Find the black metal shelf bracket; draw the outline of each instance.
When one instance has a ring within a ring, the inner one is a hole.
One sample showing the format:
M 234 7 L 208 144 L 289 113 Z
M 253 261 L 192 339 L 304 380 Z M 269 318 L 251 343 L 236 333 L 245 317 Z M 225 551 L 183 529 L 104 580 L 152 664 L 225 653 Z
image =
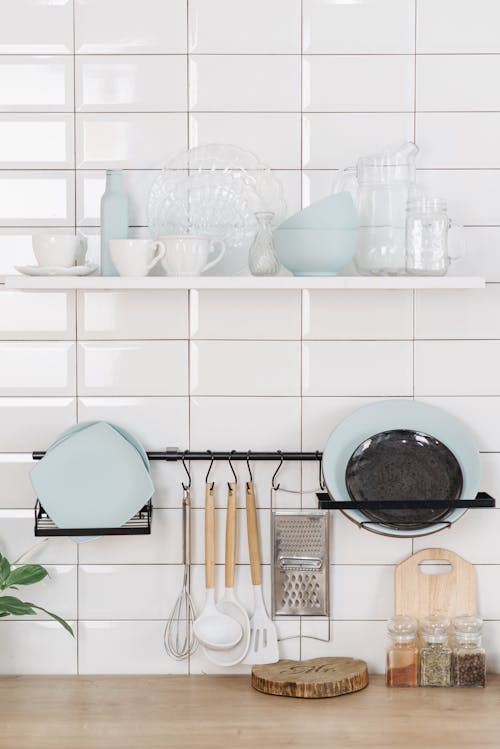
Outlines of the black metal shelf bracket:
M 497 505 L 495 499 L 485 492 L 478 492 L 476 499 L 452 500 L 386 500 L 365 502 L 349 501 L 338 501 L 331 499 L 330 495 L 326 493 L 317 493 L 319 508 L 327 510 L 358 510 L 362 511 L 369 508 L 373 510 L 380 509 L 441 509 L 444 507 L 452 509 L 468 509 L 493 508 Z
M 147 535 L 151 534 L 152 513 L 153 513 L 152 501 L 151 498 L 146 505 L 128 521 L 120 527 L 94 528 L 61 528 L 56 525 L 48 515 L 37 498 L 35 509 L 35 528 L 34 535 L 37 537 L 68 537 L 130 535 Z

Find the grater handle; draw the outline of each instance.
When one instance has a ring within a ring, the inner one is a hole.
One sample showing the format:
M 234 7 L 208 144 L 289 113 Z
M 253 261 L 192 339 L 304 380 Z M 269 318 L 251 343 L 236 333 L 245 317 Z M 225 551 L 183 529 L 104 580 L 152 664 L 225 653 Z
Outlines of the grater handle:
M 246 508 L 247 524 L 248 542 L 251 572 L 252 585 L 261 585 L 261 569 L 260 548 L 258 531 L 257 516 L 253 483 L 251 481 L 246 483 Z
M 214 486 L 211 482 L 205 484 L 205 574 L 206 590 L 215 589 L 215 513 Z
M 318 557 L 306 557 L 304 556 L 288 557 L 279 556 L 279 561 L 280 567 L 284 570 L 296 569 L 320 571 L 321 570 L 323 563 L 322 559 Z
M 235 578 L 236 552 L 236 537 L 237 533 L 236 522 L 236 483 L 232 482 L 228 484 L 228 491 L 226 517 L 225 564 L 225 588 L 234 588 Z

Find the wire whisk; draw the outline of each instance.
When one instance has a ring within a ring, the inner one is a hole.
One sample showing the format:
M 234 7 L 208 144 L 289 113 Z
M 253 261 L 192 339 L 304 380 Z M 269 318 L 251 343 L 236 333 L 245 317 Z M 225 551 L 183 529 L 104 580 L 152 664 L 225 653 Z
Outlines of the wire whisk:
M 164 634 L 164 640 L 165 650 L 172 659 L 180 661 L 194 653 L 198 645 L 193 629 L 193 624 L 196 617 L 196 612 L 189 591 L 190 553 L 190 490 L 191 480 L 188 472 L 189 480 L 188 485 L 183 484 L 183 500 L 182 504 L 183 518 L 183 563 L 184 567 L 182 588 L 167 621 Z

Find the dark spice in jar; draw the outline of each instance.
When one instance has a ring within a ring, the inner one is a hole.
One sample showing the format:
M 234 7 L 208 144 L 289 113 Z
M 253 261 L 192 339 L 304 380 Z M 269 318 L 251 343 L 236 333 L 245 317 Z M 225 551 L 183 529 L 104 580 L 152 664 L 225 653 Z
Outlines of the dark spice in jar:
M 484 652 L 469 652 L 463 651 L 455 653 L 453 670 L 454 674 L 454 682 L 455 686 L 474 687 L 485 687 L 485 656 Z

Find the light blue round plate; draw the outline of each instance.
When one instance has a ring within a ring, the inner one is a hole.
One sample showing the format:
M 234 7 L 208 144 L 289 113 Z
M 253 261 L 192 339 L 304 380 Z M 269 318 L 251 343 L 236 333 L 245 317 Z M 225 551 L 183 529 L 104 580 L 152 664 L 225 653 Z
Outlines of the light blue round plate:
M 135 436 L 123 428 L 111 422 L 105 422 L 114 429 L 136 449 L 140 455 L 149 473 L 150 471 L 150 463 L 145 449 Z M 75 425 L 62 432 L 52 444 L 48 447 L 47 452 L 53 449 L 58 445 L 69 437 L 95 424 L 100 423 L 99 421 L 85 421 Z
M 459 463 L 463 476 L 463 489 L 460 499 L 475 499 L 480 486 L 480 465 L 479 452 L 465 426 L 450 414 L 443 410 L 419 401 L 394 399 L 376 402 L 358 409 L 340 423 L 329 437 L 323 453 L 323 474 L 328 491 L 334 500 L 351 501 L 345 482 L 345 473 L 347 464 L 354 451 L 363 441 L 380 432 L 397 429 L 405 429 L 423 432 L 431 435 L 442 442 L 452 451 Z M 371 523 L 360 510 L 345 510 L 344 514 L 357 524 L 368 523 L 364 528 L 383 535 L 406 537 L 413 537 L 431 534 L 443 529 L 463 515 L 466 509 L 453 509 L 445 519 L 418 530 L 399 530 L 390 528 L 381 524 Z
M 45 509 L 59 527 L 119 527 L 137 512 L 152 496 L 154 489 L 150 475 L 150 467 L 146 452 L 140 443 L 124 429 L 103 421 L 79 423 L 62 433 L 49 448 L 45 456 L 32 470 L 31 479 L 36 492 Z M 72 537 L 78 542 L 91 540 L 91 537 Z

